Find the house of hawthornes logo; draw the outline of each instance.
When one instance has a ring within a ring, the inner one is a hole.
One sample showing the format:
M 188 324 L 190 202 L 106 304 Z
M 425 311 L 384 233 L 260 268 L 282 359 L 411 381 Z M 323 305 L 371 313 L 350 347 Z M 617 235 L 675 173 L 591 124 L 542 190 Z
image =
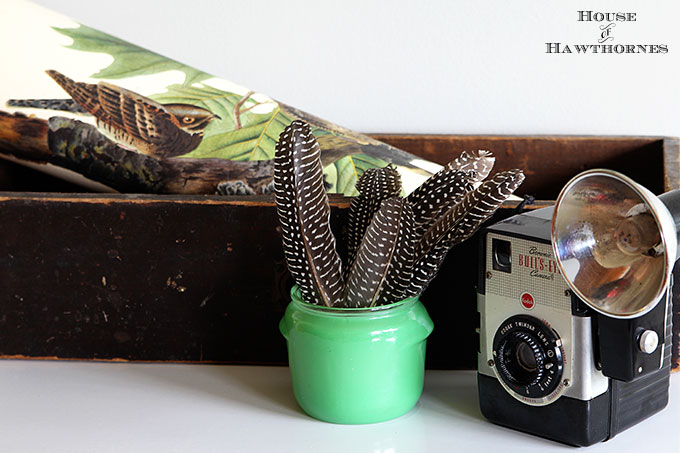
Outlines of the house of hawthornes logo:
M 578 43 L 546 42 L 546 53 L 553 54 L 667 54 L 669 50 L 668 44 L 658 43 L 632 43 L 622 42 L 618 36 L 626 27 L 634 25 L 638 20 L 638 14 L 634 12 L 607 12 L 579 10 L 576 17 L 577 22 L 589 22 L 593 24 L 593 41 L 589 43 Z

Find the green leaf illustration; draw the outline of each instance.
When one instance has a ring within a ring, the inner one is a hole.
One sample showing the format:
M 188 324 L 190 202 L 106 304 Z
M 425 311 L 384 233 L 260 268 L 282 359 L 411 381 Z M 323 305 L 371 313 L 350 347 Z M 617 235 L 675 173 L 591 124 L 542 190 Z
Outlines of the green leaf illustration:
M 411 156 L 402 156 L 403 152 L 325 121 L 286 105 L 250 92 L 245 94 L 223 91 L 201 82 L 213 76 L 115 37 L 80 24 L 78 28 L 53 28 L 58 32 L 71 38 L 73 42 L 66 47 L 80 51 L 104 53 L 113 56 L 112 63 L 90 77 L 96 78 L 121 79 L 141 75 L 153 74 L 171 70 L 180 70 L 186 75 L 183 83 L 166 86 L 166 92 L 149 96 L 160 103 L 183 103 L 204 107 L 221 118 L 212 121 L 206 129 L 201 144 L 191 152 L 180 157 L 195 158 L 218 158 L 234 160 L 252 161 L 273 159 L 276 144 L 283 129 L 296 119 L 308 121 L 321 146 L 326 184 L 330 192 L 356 195 L 355 183 L 366 168 L 386 166 L 388 161 L 364 154 L 367 150 L 391 161 L 395 159 L 408 160 Z
M 81 24 L 79 28 L 65 28 L 53 27 L 56 31 L 73 39 L 73 43 L 66 47 L 78 50 L 92 52 L 105 53 L 112 56 L 115 60 L 108 66 L 91 76 L 95 78 L 120 79 L 134 76 L 158 73 L 171 70 L 179 70 L 185 73 L 184 85 L 189 85 L 210 78 L 210 75 L 178 62 L 87 26 Z
M 388 165 L 386 161 L 363 154 L 344 156 L 325 168 L 324 172 L 326 175 L 326 183 L 332 185 L 328 192 L 342 193 L 346 196 L 354 196 L 358 194 L 355 188 L 356 182 L 366 169 L 370 168 L 381 167 Z

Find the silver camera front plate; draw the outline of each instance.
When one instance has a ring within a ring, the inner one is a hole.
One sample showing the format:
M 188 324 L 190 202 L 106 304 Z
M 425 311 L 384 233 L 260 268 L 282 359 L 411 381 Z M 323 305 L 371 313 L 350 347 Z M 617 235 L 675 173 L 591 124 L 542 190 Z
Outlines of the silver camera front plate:
M 526 404 L 539 406 L 549 404 L 562 396 L 586 401 L 606 392 L 608 388 L 608 380 L 597 368 L 594 360 L 591 317 L 572 316 L 571 291 L 560 273 L 550 244 L 497 233 L 489 232 L 486 239 L 486 271 L 485 294 L 478 294 L 478 307 L 481 322 L 480 335 L 479 373 L 496 378 L 513 397 Z M 508 387 L 499 374 L 493 349 L 494 336 L 506 320 L 517 315 L 529 316 L 545 324 L 558 336 L 562 354 L 563 366 L 559 385 L 547 395 L 537 398 L 520 394 Z

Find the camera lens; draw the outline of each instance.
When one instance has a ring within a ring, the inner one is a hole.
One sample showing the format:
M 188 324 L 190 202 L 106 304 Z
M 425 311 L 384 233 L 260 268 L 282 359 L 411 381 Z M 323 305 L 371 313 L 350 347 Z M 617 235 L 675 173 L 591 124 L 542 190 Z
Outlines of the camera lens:
M 527 332 L 519 331 L 515 331 L 502 341 L 497 352 L 500 359 L 500 365 L 507 376 L 508 380 L 516 384 L 524 386 L 530 385 L 540 379 L 543 371 L 542 367 L 545 355 L 535 340 Z
M 563 367 L 563 363 L 560 339 L 554 331 L 541 321 L 530 316 L 520 315 L 509 318 L 501 325 L 495 335 L 493 345 L 493 352 L 497 374 L 507 389 L 524 399 L 534 399 L 538 400 L 548 397 L 559 386 Z
M 531 373 L 535 372 L 537 367 L 537 363 L 536 358 L 532 349 L 526 342 L 521 342 L 516 349 L 516 359 L 519 365 L 526 371 Z

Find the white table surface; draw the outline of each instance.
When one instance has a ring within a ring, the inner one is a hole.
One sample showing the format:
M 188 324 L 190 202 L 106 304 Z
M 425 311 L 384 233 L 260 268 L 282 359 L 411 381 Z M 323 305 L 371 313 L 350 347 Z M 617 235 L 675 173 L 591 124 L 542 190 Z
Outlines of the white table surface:
M 397 419 L 379 424 L 350 426 L 329 424 L 309 418 L 298 407 L 293 397 L 288 368 L 265 367 L 68 362 L 8 360 L 0 362 L 0 452 L 7 452 L 300 452 L 366 452 L 377 453 L 457 451 L 464 452 L 544 452 L 576 450 L 562 445 L 493 425 L 485 421 L 479 412 L 475 373 L 470 371 L 427 371 L 423 396 L 414 410 Z M 680 452 L 680 375 L 674 375 L 671 381 L 671 401 L 665 410 L 607 442 L 588 448 L 598 452 Z

